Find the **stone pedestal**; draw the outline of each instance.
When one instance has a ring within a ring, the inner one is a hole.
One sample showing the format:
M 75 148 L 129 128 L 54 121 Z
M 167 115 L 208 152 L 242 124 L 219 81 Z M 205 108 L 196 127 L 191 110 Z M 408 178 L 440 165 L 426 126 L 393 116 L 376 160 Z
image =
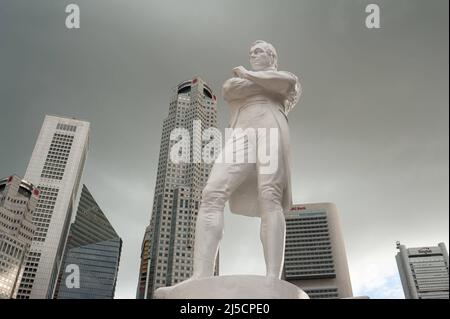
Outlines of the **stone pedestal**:
M 163 287 L 156 290 L 154 294 L 154 299 L 309 299 L 308 295 L 302 290 L 296 286 L 288 282 L 263 276 L 249 275 L 235 275 L 231 276 L 217 276 L 205 278 L 188 280 L 171 287 Z

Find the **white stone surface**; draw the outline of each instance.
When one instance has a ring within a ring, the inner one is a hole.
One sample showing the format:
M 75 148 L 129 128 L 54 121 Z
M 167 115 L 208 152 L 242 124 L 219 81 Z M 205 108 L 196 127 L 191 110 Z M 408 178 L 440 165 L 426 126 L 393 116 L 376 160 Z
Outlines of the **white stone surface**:
M 253 72 L 241 66 L 235 67 L 232 71 L 233 77 L 223 84 L 223 96 L 230 106 L 231 112 L 230 126 L 234 129 L 214 163 L 207 182 L 202 192 L 202 198 L 196 222 L 192 278 L 171 287 L 160 288 L 155 291 L 154 298 L 199 299 L 310 299 L 298 286 L 280 280 L 283 266 L 286 228 L 284 212 L 290 209 L 292 205 L 290 170 L 290 151 L 287 115 L 297 102 L 301 93 L 301 87 L 298 79 L 293 73 L 277 70 L 277 52 L 271 44 L 264 41 L 256 41 L 251 45 L 249 57 Z M 224 208 L 227 200 L 233 213 L 261 218 L 260 238 L 262 242 L 266 267 L 266 276 L 255 276 L 245 275 L 212 277 L 219 247 L 224 231 Z M 267 147 L 270 154 L 269 159 L 265 158 Z M 237 160 L 247 157 L 247 162 Z M 255 138 L 246 138 L 251 134 Z
M 252 72 L 241 66 L 232 69 L 233 77 L 224 83 L 222 93 L 230 107 L 231 115 L 230 126 L 234 129 L 216 160 L 202 193 L 202 199 L 197 217 L 195 235 L 193 277 L 202 278 L 212 276 L 220 242 L 224 232 L 224 206 L 229 201 L 230 212 L 247 216 L 261 217 L 260 237 L 262 242 L 266 267 L 266 276 L 280 279 L 282 271 L 286 230 L 284 213 L 292 207 L 290 168 L 290 141 L 287 115 L 297 102 L 301 93 L 301 85 L 296 75 L 286 71 L 278 71 L 277 52 L 271 44 L 264 41 L 256 41 L 251 46 L 249 56 Z M 247 162 L 236 159 L 247 158 Z M 268 148 L 270 156 L 266 158 Z
M 171 287 L 165 287 L 155 290 L 154 299 L 309 299 L 306 293 L 296 286 L 285 281 L 264 276 L 250 275 L 234 275 L 230 276 L 219 276 L 188 280 Z

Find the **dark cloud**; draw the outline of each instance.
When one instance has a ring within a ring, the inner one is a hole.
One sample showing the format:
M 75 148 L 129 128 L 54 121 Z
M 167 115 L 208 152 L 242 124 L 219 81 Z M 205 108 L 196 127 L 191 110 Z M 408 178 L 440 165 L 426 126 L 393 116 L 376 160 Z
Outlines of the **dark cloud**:
M 64 25 L 66 1 L 45 1 L 1 0 L 0 5 L 0 176 L 15 173 L 23 175 L 45 114 L 73 116 L 90 121 L 92 126 L 90 149 L 84 180 L 123 239 L 124 245 L 116 297 L 135 297 L 142 234 L 149 220 L 157 165 L 162 121 L 167 115 L 171 87 L 198 74 L 207 81 L 220 97 L 220 86 L 236 65 L 248 66 L 247 53 L 251 42 L 259 38 L 272 42 L 278 50 L 280 67 L 300 75 L 304 88 L 304 97 L 290 116 L 292 142 L 294 199 L 298 202 L 334 201 L 340 210 L 354 286 L 364 291 L 363 267 L 371 262 L 380 270 L 380 276 L 395 275 L 394 243 L 398 238 L 408 245 L 435 244 L 448 238 L 448 1 L 410 0 L 380 1 L 382 29 L 370 31 L 364 27 L 366 1 L 335 0 L 283 1 L 147 1 L 70 1 L 81 5 L 81 30 L 67 30 Z M 227 232 L 237 232 L 231 236 L 225 235 L 221 254 L 223 272 L 264 272 L 257 220 L 227 215 Z M 228 111 L 221 97 L 218 108 L 221 128 L 227 123 Z M 236 244 L 242 261 L 234 255 Z

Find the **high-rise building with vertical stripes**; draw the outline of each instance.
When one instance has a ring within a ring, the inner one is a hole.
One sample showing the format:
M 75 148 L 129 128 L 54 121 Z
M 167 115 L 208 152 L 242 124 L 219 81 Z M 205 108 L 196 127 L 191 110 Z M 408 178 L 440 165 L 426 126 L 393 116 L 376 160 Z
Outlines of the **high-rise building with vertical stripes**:
M 163 121 L 163 125 L 152 213 L 150 223 L 146 230 L 142 245 L 142 250 L 137 291 L 137 298 L 152 298 L 154 290 L 159 287 L 172 285 L 189 278 L 193 271 L 193 251 L 196 219 L 202 192 L 208 178 L 212 164 L 201 160 L 201 154 L 203 147 L 208 141 L 204 139 L 202 133 L 209 128 L 217 128 L 216 98 L 211 89 L 201 78 L 197 77 L 191 80 L 184 81 L 175 88 L 173 97 L 170 103 L 168 117 Z M 172 146 L 180 142 L 180 136 L 171 136 L 175 129 L 182 129 L 189 133 L 190 141 L 185 142 L 189 151 L 187 162 L 177 163 L 171 161 Z
M 122 245 L 122 241 L 101 209 L 86 186 L 83 186 L 75 220 L 71 225 L 62 265 L 54 297 L 56 299 L 113 299 L 115 291 L 119 267 Z M 66 284 L 73 280 L 77 280 L 76 287 Z M 75 279 L 70 276 L 80 276 Z
M 68 118 L 55 116 L 46 116 L 38 137 L 24 178 L 40 189 L 40 197 L 33 218 L 36 229 L 30 249 L 25 262 L 25 268 L 17 296 L 22 299 L 35 298 L 39 299 L 52 298 L 60 266 L 72 215 L 88 150 L 89 122 Z
M 15 175 L 0 179 L 0 299 L 16 298 L 18 288 L 24 269 L 24 261 L 29 250 L 36 227 L 33 223 L 32 218 L 34 212 L 39 198 L 39 190 L 30 183 L 22 179 Z
M 399 250 L 396 256 L 397 265 L 399 270 L 400 277 L 406 299 L 449 299 L 449 261 L 447 249 L 444 243 L 439 243 L 438 246 L 419 247 L 409 248 L 397 241 L 397 249 Z
M 305 291 L 311 299 L 328 298 L 349 298 L 353 296 L 345 247 L 338 214 L 336 206 L 331 203 L 313 203 L 315 204 L 294 205 L 290 211 L 286 213 L 286 239 L 284 269 L 283 274 L 284 279 L 296 285 Z

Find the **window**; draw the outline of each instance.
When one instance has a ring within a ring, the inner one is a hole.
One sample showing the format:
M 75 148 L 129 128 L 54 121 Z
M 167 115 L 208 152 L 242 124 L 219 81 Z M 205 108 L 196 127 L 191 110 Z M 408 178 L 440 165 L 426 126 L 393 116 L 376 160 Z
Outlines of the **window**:
M 57 129 L 62 130 L 73 132 L 77 131 L 76 130 L 76 126 L 67 124 L 59 123 L 57 125 Z
M 55 133 L 53 137 L 47 157 L 40 177 L 52 179 L 62 180 L 62 179 L 69 155 L 71 147 L 73 142 L 74 136 L 71 135 Z

